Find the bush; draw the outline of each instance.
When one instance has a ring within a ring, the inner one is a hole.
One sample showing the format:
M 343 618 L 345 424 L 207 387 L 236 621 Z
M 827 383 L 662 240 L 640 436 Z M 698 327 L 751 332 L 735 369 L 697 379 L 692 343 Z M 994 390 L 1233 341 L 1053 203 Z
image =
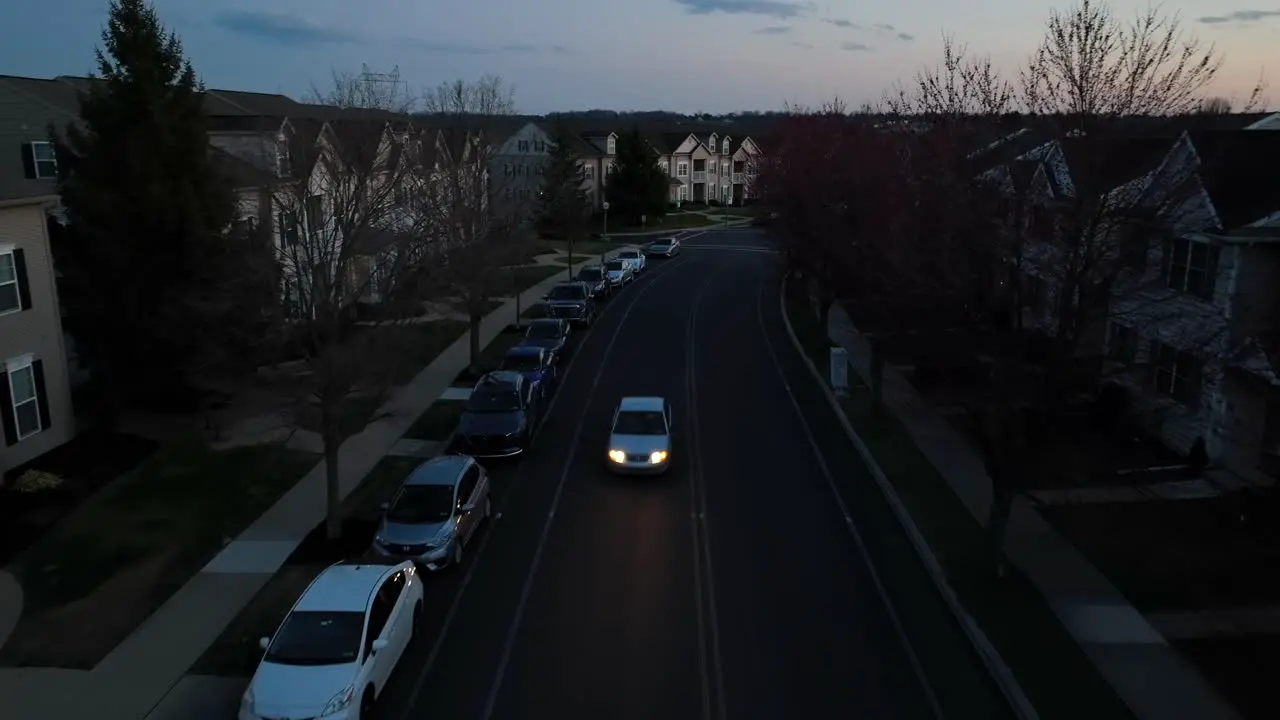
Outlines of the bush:
M 41 493 L 60 489 L 64 483 L 63 479 L 56 474 L 35 469 L 31 469 L 21 474 L 13 485 L 12 490 L 17 493 L 30 494 Z

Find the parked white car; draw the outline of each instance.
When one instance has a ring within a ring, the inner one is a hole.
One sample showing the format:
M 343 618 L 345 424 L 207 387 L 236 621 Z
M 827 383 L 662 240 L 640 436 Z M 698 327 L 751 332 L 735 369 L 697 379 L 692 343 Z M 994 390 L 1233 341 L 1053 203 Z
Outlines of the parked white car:
M 323 718 L 327 720 L 368 720 L 374 703 L 420 624 L 424 587 L 412 561 L 345 561 L 329 567 L 313 580 L 288 613 L 273 637 L 260 638 L 265 653 L 243 696 L 238 720 L 273 720 L 281 718 Z
M 645 270 L 646 260 L 644 253 L 637 249 L 625 249 L 618 252 L 614 258 L 630 265 L 634 274 L 639 275 Z
M 658 474 L 667 471 L 670 467 L 672 447 L 672 413 L 670 404 L 662 397 L 633 397 L 621 398 L 611 423 L 607 452 L 610 467 L 614 472 L 625 473 Z

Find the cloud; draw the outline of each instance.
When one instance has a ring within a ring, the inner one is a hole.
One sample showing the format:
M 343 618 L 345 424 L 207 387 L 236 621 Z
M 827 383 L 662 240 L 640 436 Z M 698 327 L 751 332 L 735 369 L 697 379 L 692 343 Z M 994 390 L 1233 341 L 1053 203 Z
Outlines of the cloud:
M 1198 22 L 1206 24 L 1220 24 L 1232 22 L 1239 22 L 1244 23 L 1257 21 L 1272 17 L 1280 17 L 1280 10 L 1242 10 L 1233 12 L 1220 16 L 1207 16 L 1198 18 Z
M 289 46 L 308 46 L 332 44 L 362 43 L 363 38 L 344 30 L 320 26 L 298 17 L 279 13 L 244 11 L 222 12 L 214 18 L 213 24 L 221 29 L 241 35 Z
M 430 53 L 465 55 L 524 54 L 524 55 L 548 53 L 559 54 L 566 54 L 570 51 L 566 47 L 558 45 L 543 46 L 524 43 L 516 43 L 492 46 L 463 43 L 427 40 L 416 38 L 404 38 L 405 43 L 416 49 Z
M 888 24 L 877 24 L 873 26 L 878 30 L 889 32 L 895 32 L 896 28 L 892 25 Z
M 842 28 L 859 28 L 860 26 L 846 19 L 824 19 L 824 22 Z
M 860 31 L 870 31 L 879 36 L 887 36 L 891 35 L 901 41 L 913 41 L 915 36 L 905 32 L 898 31 L 893 25 L 887 24 L 878 24 L 867 26 L 845 19 L 833 18 L 823 19 L 823 21 L 834 26 L 842 28 Z
M 678 4 L 684 6 L 690 14 L 708 14 L 719 12 L 730 14 L 746 14 L 766 16 L 785 20 L 802 16 L 811 12 L 814 8 L 811 3 L 800 3 L 783 0 L 672 0 Z
M 914 40 L 914 36 L 910 34 L 903 32 L 898 32 L 896 36 L 899 40 L 906 41 L 910 41 Z
M 768 35 L 777 35 L 786 34 L 790 32 L 792 28 L 789 26 L 769 26 L 753 31 L 753 34 Z
M 814 47 L 812 44 L 804 42 L 796 41 L 792 41 L 791 45 L 798 48 L 807 49 L 813 49 Z
M 867 51 L 872 49 L 871 47 L 862 43 L 854 42 L 845 42 L 840 45 L 842 50 L 849 51 Z

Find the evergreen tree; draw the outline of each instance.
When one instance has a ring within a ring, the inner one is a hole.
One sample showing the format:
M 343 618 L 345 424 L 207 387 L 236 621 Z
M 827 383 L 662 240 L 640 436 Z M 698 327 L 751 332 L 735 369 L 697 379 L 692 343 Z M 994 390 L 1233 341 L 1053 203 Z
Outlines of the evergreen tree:
M 57 258 L 69 329 L 97 381 L 105 422 L 111 422 L 120 401 L 138 397 L 141 391 L 157 399 L 184 387 L 190 363 L 208 338 L 222 328 L 207 313 L 230 271 L 225 252 L 226 231 L 235 215 L 235 199 L 230 187 L 211 164 L 201 88 L 176 36 L 165 32 L 153 7 L 141 0 L 114 0 L 97 57 L 100 78 L 81 99 L 80 122 L 67 127 L 59 145 L 59 187 L 68 227 Z
M 573 134 L 565 126 L 558 126 L 554 134 L 548 160 L 544 168 L 542 186 L 537 200 L 536 219 L 539 231 L 545 236 L 569 241 L 571 247 L 586 230 L 586 223 L 591 211 L 590 202 L 585 188 L 586 174 L 575 146 Z
M 611 206 L 610 213 L 626 224 L 640 224 L 642 214 L 651 220 L 664 216 L 668 205 L 669 189 L 667 177 L 658 163 L 658 156 L 645 140 L 637 126 L 617 138 L 615 162 L 607 177 L 606 194 Z

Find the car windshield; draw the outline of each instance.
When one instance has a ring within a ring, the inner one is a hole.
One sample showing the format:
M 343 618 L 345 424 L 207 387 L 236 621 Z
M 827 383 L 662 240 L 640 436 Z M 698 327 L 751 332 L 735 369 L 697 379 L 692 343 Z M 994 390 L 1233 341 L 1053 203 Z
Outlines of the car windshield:
M 610 271 L 618 271 L 622 270 L 624 266 L 622 262 L 614 260 L 606 263 L 606 268 Z
M 532 322 L 525 336 L 530 339 L 552 339 L 561 337 L 562 333 L 560 324 L 555 322 Z
M 592 268 L 580 271 L 578 278 L 580 280 L 590 282 L 595 282 L 601 280 L 603 275 L 602 271 L 598 268 Z
M 386 519 L 391 522 L 411 524 L 427 524 L 438 523 L 449 519 L 452 515 L 453 503 L 453 487 L 448 485 L 406 485 L 400 491 L 386 514 Z
M 576 285 L 560 285 L 552 288 L 547 297 L 552 300 L 581 300 L 584 296 L 584 288 Z
M 624 435 L 665 435 L 667 430 L 664 416 L 662 412 L 654 411 L 623 411 L 618 414 L 613 430 L 613 434 Z
M 465 409 L 470 412 L 512 412 L 520 409 L 519 394 L 513 389 L 478 389 L 473 391 L 469 398 Z
M 629 259 L 634 259 L 640 257 L 640 253 L 637 251 L 631 250 L 629 251 L 623 251 L 619 253 L 618 257 Z
M 651 246 L 656 248 L 661 247 L 667 247 L 671 245 L 671 240 L 660 240 L 652 243 Z
M 504 370 L 521 371 L 537 370 L 541 367 L 537 355 L 520 354 L 514 354 L 506 356 L 500 369 Z
M 294 611 L 287 616 L 264 656 L 264 661 L 284 665 L 305 665 L 309 666 L 350 664 L 358 661 L 365 617 L 363 612 L 313 611 Z

